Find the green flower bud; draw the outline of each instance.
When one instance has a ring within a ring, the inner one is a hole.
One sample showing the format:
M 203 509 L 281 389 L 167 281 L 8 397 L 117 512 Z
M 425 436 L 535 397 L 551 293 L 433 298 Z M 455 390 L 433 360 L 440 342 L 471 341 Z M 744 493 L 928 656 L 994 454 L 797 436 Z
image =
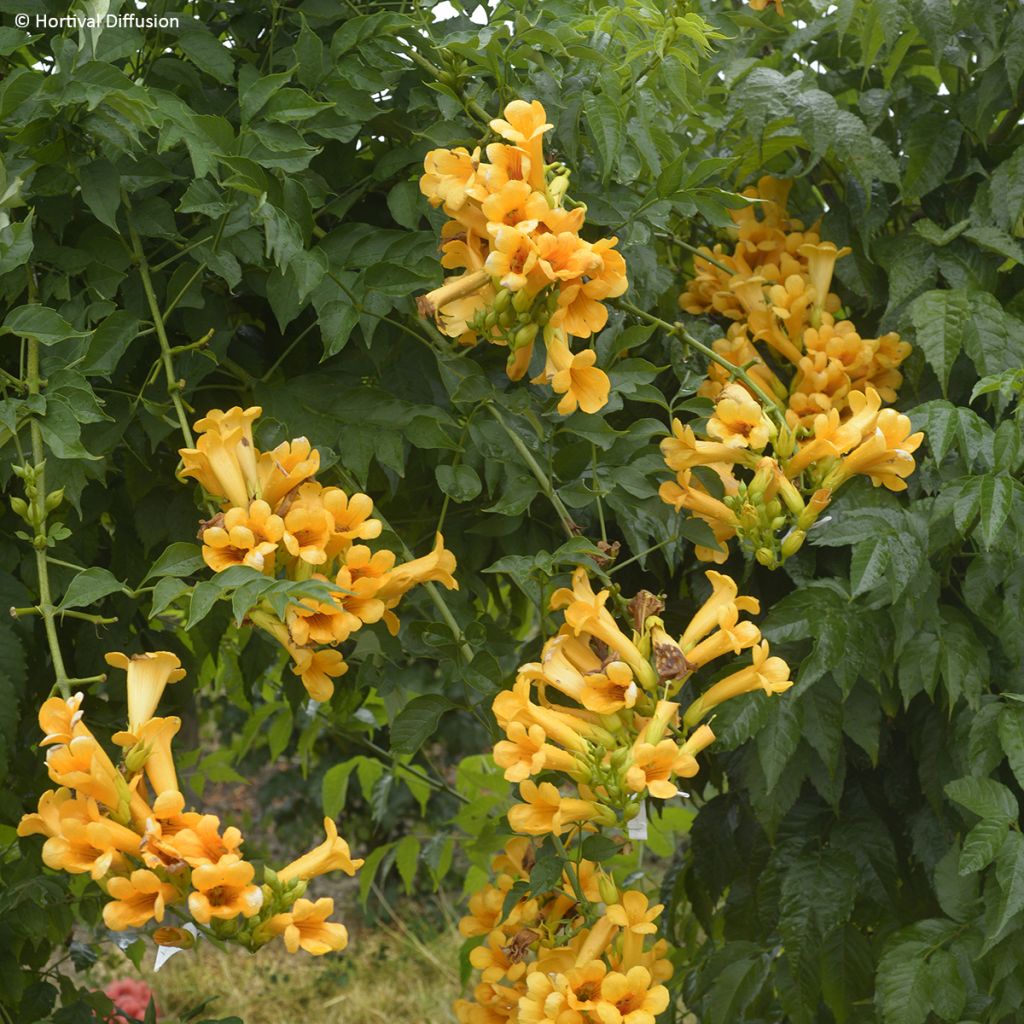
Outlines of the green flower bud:
M 514 337 L 512 348 L 516 350 L 532 344 L 538 332 L 539 328 L 536 323 L 530 323 L 518 330 Z
M 47 512 L 55 510 L 64 501 L 64 487 L 52 492 L 46 496 L 45 503 L 45 508 Z

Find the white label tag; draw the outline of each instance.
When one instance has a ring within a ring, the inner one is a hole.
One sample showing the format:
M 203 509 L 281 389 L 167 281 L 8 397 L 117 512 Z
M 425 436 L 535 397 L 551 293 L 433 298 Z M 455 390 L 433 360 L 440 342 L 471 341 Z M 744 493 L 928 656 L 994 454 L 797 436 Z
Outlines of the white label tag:
M 639 814 L 628 822 L 628 834 L 631 839 L 642 840 L 647 840 L 648 834 L 648 823 L 645 800 L 639 804 Z
M 166 946 L 158 946 L 156 952 L 153 968 L 154 972 L 158 972 L 166 962 L 178 953 L 182 951 L 182 947 Z M 183 924 L 183 929 L 189 932 L 199 941 L 200 935 L 196 926 L 190 923 Z

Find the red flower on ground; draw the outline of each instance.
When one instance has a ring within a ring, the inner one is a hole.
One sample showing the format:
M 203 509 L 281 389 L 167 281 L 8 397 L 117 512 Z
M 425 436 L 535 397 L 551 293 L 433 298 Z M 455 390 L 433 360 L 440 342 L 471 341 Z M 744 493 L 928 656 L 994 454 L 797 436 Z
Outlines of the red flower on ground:
M 144 981 L 133 979 L 123 979 L 109 983 L 104 990 L 104 994 L 113 1001 L 115 1008 L 114 1014 L 107 1018 L 107 1024 L 130 1024 L 131 1020 L 144 1020 L 148 1005 L 153 997 L 153 992 Z M 157 1007 L 155 1015 L 158 1020 L 161 1015 Z

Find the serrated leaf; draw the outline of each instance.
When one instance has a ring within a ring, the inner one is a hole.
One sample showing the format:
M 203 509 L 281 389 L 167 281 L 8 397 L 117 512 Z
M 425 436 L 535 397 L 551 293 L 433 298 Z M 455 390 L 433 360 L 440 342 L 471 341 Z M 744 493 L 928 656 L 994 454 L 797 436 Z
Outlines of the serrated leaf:
M 1024 908 L 1024 837 L 1018 831 L 1011 831 L 1007 836 L 998 853 L 996 864 L 996 878 L 1000 891 L 1000 898 L 998 914 L 991 938 L 994 940 L 1003 930 L 1011 918 Z
M 625 129 L 625 124 L 623 110 L 618 102 L 605 94 L 590 94 L 584 101 L 583 108 L 587 125 L 601 159 L 602 179 L 607 181 L 621 152 Z
M 942 184 L 953 164 L 961 141 L 963 126 L 959 121 L 943 113 L 934 112 L 910 119 L 904 143 L 907 159 L 902 185 L 903 196 L 917 198 L 927 194 Z
M 1018 485 L 1011 477 L 1003 475 L 986 475 L 981 478 L 979 490 L 979 522 L 975 532 L 980 535 L 983 547 L 988 551 L 992 548 L 1009 515 Z
M 889 568 L 889 546 L 886 537 L 876 536 L 858 543 L 852 552 L 850 574 L 851 591 L 853 598 L 867 593 L 885 579 Z
M 997 729 L 1001 747 L 1007 758 L 1010 767 L 1020 786 L 1024 787 L 1024 707 L 1006 706 L 1001 710 L 997 725 Z
M 963 346 L 964 330 L 970 314 L 970 305 L 965 295 L 959 292 L 934 290 L 925 293 L 914 300 L 910 308 L 910 317 L 915 329 L 917 342 L 929 364 L 934 369 L 944 395 L 947 389 L 951 368 Z

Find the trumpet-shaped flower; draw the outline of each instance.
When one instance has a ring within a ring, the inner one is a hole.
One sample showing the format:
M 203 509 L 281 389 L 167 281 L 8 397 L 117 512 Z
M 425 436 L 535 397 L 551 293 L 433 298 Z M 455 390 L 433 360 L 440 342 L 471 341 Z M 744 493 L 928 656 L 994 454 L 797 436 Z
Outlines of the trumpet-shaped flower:
M 341 653 L 332 649 L 314 650 L 308 648 L 288 646 L 293 661 L 292 672 L 300 678 L 311 699 L 321 703 L 329 701 L 334 691 L 333 679 L 342 676 L 349 670 Z
M 767 642 L 763 641 L 752 649 L 753 659 L 750 665 L 716 682 L 687 709 L 684 718 L 684 724 L 688 727 L 695 725 L 706 713 L 725 701 L 745 693 L 761 690 L 767 695 L 779 694 L 789 689 L 793 684 L 789 677 L 790 671 L 786 661 L 777 657 L 769 657 L 769 647 Z
M 202 553 L 204 561 L 213 571 L 219 572 L 236 565 L 245 565 L 262 572 L 273 569 L 273 557 L 284 534 L 284 523 L 280 516 L 273 514 L 269 504 L 262 500 L 256 500 L 244 507 L 235 506 L 213 519 L 201 534 L 203 545 Z
M 106 664 L 127 671 L 128 731 L 134 734 L 154 715 L 167 685 L 181 680 L 186 674 L 177 656 L 167 651 L 140 653 L 129 657 L 119 652 L 108 653 L 105 657 Z
M 554 834 L 559 835 L 574 825 L 592 821 L 602 821 L 610 824 L 615 815 L 594 801 L 563 797 L 555 785 L 547 782 L 537 785 L 527 779 L 520 784 L 520 794 L 524 802 L 513 806 L 508 813 L 508 819 L 513 831 L 533 835 Z
M 319 468 L 320 462 L 319 453 L 304 436 L 288 442 L 284 442 L 272 450 L 260 453 L 257 463 L 257 471 L 261 497 L 276 511 L 287 496 L 304 481 L 313 476 Z
M 236 854 L 226 854 L 215 864 L 202 864 L 192 870 L 191 879 L 193 889 L 188 898 L 189 910 L 197 922 L 207 925 L 214 919 L 230 920 L 239 916 L 251 917 L 259 911 L 263 901 L 263 891 L 251 882 L 255 872 L 253 865 L 243 860 Z
M 577 568 L 574 573 L 572 589 L 561 588 L 552 595 L 550 605 L 552 609 L 564 608 L 565 621 L 577 636 L 585 633 L 604 643 L 629 665 L 642 685 L 652 686 L 657 684 L 657 678 L 651 665 L 632 640 L 624 634 L 605 606 L 610 594 L 606 589 L 594 594 L 585 569 Z
M 224 855 L 238 853 L 243 840 L 240 830 L 236 827 L 230 826 L 221 833 L 219 818 L 211 813 L 199 817 L 194 824 L 179 831 L 173 836 L 173 846 L 179 854 L 190 866 L 195 867 L 205 864 L 216 864 Z
M 278 877 L 283 883 L 298 879 L 306 880 L 330 872 L 339 870 L 352 877 L 365 861 L 361 859 L 352 860 L 348 843 L 338 835 L 337 828 L 333 820 L 325 817 L 324 824 L 326 835 L 325 841 L 308 853 L 299 858 L 277 872 Z
M 300 897 L 288 912 L 275 915 L 266 923 L 271 934 L 282 935 L 288 952 L 294 953 L 301 949 L 315 956 L 345 949 L 348 943 L 348 933 L 344 925 L 326 920 L 334 911 L 334 900 L 330 898 L 320 898 L 314 902 Z
M 106 885 L 111 899 L 103 908 L 103 919 L 107 927 L 113 931 L 125 931 L 132 928 L 140 928 L 151 920 L 163 921 L 166 906 L 178 899 L 178 891 L 175 886 L 162 880 L 153 871 L 146 869 L 137 869 L 128 876 L 112 877 Z
M 670 799 L 678 794 L 678 790 L 671 780 L 674 776 L 691 777 L 697 774 L 698 768 L 696 761 L 692 756 L 681 751 L 673 740 L 665 739 L 656 744 L 638 743 L 633 750 L 632 764 L 626 772 L 626 784 L 632 791 L 640 793 L 647 791 L 653 797 L 660 799 Z
M 708 433 L 730 447 L 750 448 L 759 452 L 769 441 L 770 424 L 759 402 L 754 399 L 745 388 L 737 384 L 726 384 L 717 401 L 714 414 L 708 422 Z
M 528 179 L 533 188 L 544 189 L 544 166 L 543 137 L 553 126 L 546 121 L 546 113 L 542 104 L 536 100 L 530 102 L 515 100 L 506 105 L 503 118 L 493 119 L 490 123 L 491 129 L 523 151 L 528 159 L 529 175 Z

